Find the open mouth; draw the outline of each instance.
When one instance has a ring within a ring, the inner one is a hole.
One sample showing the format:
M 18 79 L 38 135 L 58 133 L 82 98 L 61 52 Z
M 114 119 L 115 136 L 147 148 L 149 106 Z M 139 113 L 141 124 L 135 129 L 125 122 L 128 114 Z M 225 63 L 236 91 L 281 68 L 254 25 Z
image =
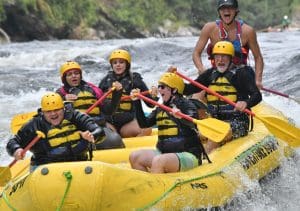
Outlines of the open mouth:
M 220 67 L 225 67 L 225 63 L 218 63 L 217 66 Z
M 58 115 L 54 115 L 56 116 L 51 116 L 50 119 L 54 121 L 58 119 Z

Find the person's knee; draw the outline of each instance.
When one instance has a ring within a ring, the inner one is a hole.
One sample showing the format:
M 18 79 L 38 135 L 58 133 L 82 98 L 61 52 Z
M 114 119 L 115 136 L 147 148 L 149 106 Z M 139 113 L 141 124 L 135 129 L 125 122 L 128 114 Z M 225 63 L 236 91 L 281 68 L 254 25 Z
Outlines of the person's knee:
M 131 126 L 129 127 L 122 127 L 120 131 L 121 136 L 124 138 L 135 137 L 139 134 L 141 133 L 141 129 L 137 127 L 133 127 Z
M 151 164 L 152 168 L 157 168 L 155 169 L 160 168 L 161 168 L 165 165 L 165 161 L 162 156 L 155 156 L 152 160 Z
M 130 163 L 137 163 L 140 157 L 140 152 L 135 151 L 133 152 L 129 155 L 129 159 Z

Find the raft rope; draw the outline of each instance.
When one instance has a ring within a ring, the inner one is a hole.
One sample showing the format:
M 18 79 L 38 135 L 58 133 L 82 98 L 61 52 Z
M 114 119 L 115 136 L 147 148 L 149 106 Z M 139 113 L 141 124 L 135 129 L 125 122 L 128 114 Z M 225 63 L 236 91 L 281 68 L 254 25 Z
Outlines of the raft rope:
M 186 180 L 179 180 L 175 182 L 173 186 L 170 188 L 158 198 L 147 205 L 141 208 L 136 209 L 139 211 L 148 210 L 159 202 L 164 198 L 177 187 L 179 187 L 184 184 L 194 181 L 210 177 L 218 175 L 222 175 L 224 172 L 222 169 L 221 170 L 204 176 L 193 178 Z M 267 135 L 263 140 L 256 144 L 254 146 L 242 153 L 242 157 L 247 157 L 249 153 L 253 152 L 254 151 L 261 146 L 271 140 L 275 141 L 278 145 L 278 143 L 274 137 L 275 136 L 271 136 Z M 235 161 L 229 166 L 234 165 Z
M 72 179 L 72 175 L 70 171 L 67 171 L 62 174 L 66 177 L 67 183 L 67 184 L 64 195 L 63 196 L 63 197 L 59 206 L 56 210 L 56 211 L 60 211 L 63 205 L 66 198 L 67 194 L 69 191 Z
M 6 195 L 5 191 L 3 191 L 2 196 L 5 202 L 10 209 L 14 211 L 17 211 L 17 209 L 12 206 L 12 205 L 7 198 Z
M 220 175 L 224 172 L 221 171 L 217 171 L 219 172 L 214 172 L 214 173 L 203 176 L 190 179 L 186 180 L 179 180 L 176 182 L 174 184 L 171 188 L 164 193 L 158 198 L 152 202 L 145 206 L 136 210 L 141 211 L 146 210 L 152 207 L 164 198 L 171 192 L 176 188 L 184 184 L 194 181 L 202 179 L 213 176 Z

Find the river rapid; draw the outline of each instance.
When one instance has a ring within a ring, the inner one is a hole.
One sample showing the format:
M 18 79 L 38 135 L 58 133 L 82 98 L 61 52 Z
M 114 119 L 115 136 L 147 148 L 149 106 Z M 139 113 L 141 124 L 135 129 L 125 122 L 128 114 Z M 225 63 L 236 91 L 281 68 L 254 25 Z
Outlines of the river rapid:
M 83 76 L 84 80 L 92 82 L 97 85 L 110 68 L 108 58 L 111 51 L 117 48 L 124 48 L 129 50 L 132 56 L 132 70 L 140 73 L 149 87 L 157 85 L 157 81 L 170 65 L 176 65 L 180 72 L 195 79 L 197 73 L 191 58 L 193 49 L 199 37 L 182 37 L 180 38 L 166 38 L 129 39 L 94 41 L 74 41 L 66 40 L 42 42 L 38 41 L 0 45 L 0 163 L 3 167 L 13 160 L 6 152 L 5 147 L 10 135 L 10 127 L 11 119 L 17 114 L 36 110 L 39 106 L 41 96 L 47 91 L 55 91 L 61 84 L 59 73 L 59 66 L 67 60 L 75 60 L 80 63 L 83 69 Z M 295 157 L 283 160 L 282 166 L 276 173 L 272 174 L 262 181 L 246 181 L 249 191 L 248 193 L 239 193 L 233 205 L 225 210 L 300 210 L 300 150 L 297 150 Z M 263 81 L 265 87 L 282 92 L 289 95 L 300 96 L 300 44 L 300 32 L 290 32 L 258 33 L 258 39 L 265 62 Z M 281 111 L 295 123 L 300 128 L 300 105 L 289 99 L 263 92 L 263 100 Z M 203 60 L 208 68 L 209 62 L 204 54 Z M 250 55 L 250 64 L 254 67 L 254 59 Z

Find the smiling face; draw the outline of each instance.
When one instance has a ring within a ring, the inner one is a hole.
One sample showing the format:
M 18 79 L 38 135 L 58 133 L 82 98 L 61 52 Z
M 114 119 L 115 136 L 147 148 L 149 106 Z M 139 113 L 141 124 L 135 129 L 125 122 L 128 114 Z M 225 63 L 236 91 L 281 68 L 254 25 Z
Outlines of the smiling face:
M 117 59 L 113 59 L 111 62 L 112 68 L 115 74 L 120 75 L 124 73 L 126 69 L 127 65 L 127 63 L 125 59 L 115 58 Z
M 68 86 L 74 87 L 78 86 L 80 84 L 81 78 L 80 70 L 74 69 L 75 70 L 70 70 L 65 73 L 66 78 L 66 82 L 70 85 Z
M 238 11 L 238 9 L 231 6 L 222 6 L 219 10 L 219 15 L 221 19 L 224 23 L 228 25 L 232 23 L 235 18 L 236 15 Z
M 170 99 L 172 95 L 172 89 L 166 85 L 164 84 L 159 84 L 158 87 L 158 91 L 162 98 L 163 102 L 168 102 Z
M 64 117 L 64 110 L 63 108 L 61 109 L 57 109 L 49 111 L 43 111 L 44 116 L 47 122 L 48 122 L 53 126 L 57 126 L 63 121 Z
M 219 72 L 223 73 L 228 69 L 231 62 L 231 56 L 223 54 L 216 54 L 214 55 L 215 63 L 216 67 Z

